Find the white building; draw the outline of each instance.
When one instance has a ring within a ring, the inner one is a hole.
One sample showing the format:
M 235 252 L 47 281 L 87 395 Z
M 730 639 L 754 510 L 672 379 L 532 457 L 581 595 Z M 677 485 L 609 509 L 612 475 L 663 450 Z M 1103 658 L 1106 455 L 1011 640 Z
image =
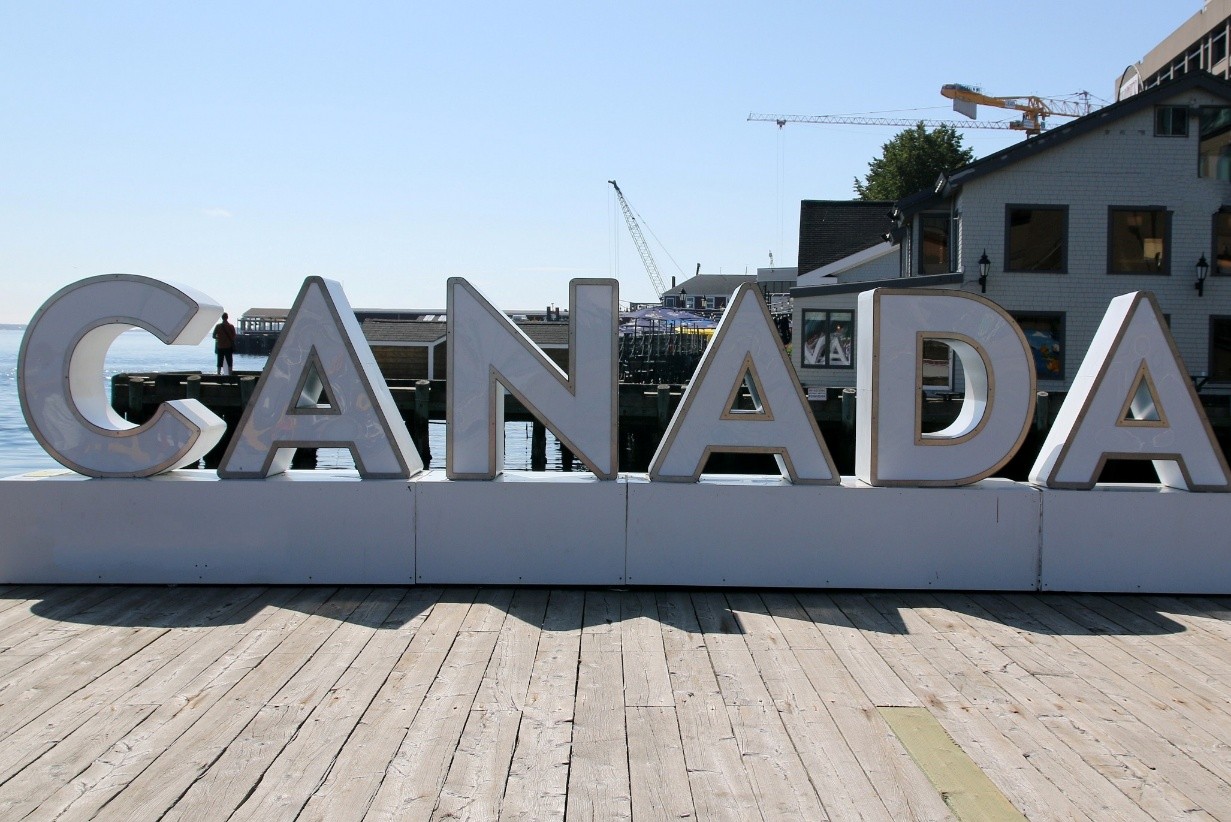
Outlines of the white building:
M 979 259 L 990 261 L 985 294 L 1016 317 L 1035 349 L 1040 391 L 1067 390 L 1111 298 L 1142 289 L 1156 294 L 1189 372 L 1203 385 L 1202 392 L 1231 394 L 1231 82 L 1200 72 L 1192 72 L 941 176 L 934 189 L 899 201 L 889 242 L 857 253 L 801 278 L 795 290 L 793 361 L 805 386 L 854 387 L 854 311 L 858 293 L 874 287 L 940 287 L 980 293 Z M 943 390 L 958 381 L 943 345 L 925 351 L 928 385 Z M 1209 265 L 1202 293 L 1197 288 L 1199 262 Z M 887 260 L 894 274 L 885 277 Z

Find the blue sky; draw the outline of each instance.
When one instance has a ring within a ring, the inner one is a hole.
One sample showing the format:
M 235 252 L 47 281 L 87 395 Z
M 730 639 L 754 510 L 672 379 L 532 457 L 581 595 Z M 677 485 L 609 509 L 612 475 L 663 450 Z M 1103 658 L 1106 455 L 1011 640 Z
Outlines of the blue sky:
M 906 117 L 949 117 L 941 84 L 979 84 L 987 94 L 1060 96 L 1083 89 L 1109 101 L 1116 76 L 1201 7 L 1199 0 L 878 3 L 814 2 L 329 3 L 325 2 L 75 3 L 49 1 L 0 7 L 0 157 L 0 322 L 25 322 L 57 288 L 84 277 L 119 271 L 183 282 L 218 298 L 234 315 L 252 306 L 289 306 L 306 275 L 340 279 L 354 307 L 441 307 L 449 276 L 464 276 L 503 309 L 564 303 L 569 278 L 619 276 L 622 299 L 652 300 L 652 289 L 606 182 L 615 178 L 647 226 L 662 275 L 753 272 L 760 265 L 794 265 L 800 199 L 845 199 L 895 127 L 749 124 L 748 113 L 832 114 L 877 112 Z M 1020 138 L 997 131 L 965 131 L 965 142 L 981 157 Z

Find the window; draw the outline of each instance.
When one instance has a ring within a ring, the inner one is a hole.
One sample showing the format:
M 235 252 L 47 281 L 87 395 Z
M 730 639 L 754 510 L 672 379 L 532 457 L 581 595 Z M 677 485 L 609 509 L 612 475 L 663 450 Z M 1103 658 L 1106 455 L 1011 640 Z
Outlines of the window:
M 1186 137 L 1188 133 L 1188 113 L 1186 108 L 1182 106 L 1157 106 L 1155 110 L 1155 136 L 1165 136 Z
M 1223 106 L 1205 106 L 1199 110 L 1199 177 L 1223 180 L 1231 180 L 1231 107 Z
M 920 239 L 920 252 L 919 273 L 923 275 L 950 273 L 950 220 L 947 214 L 925 214 L 921 216 Z
M 1224 31 L 1213 38 L 1211 42 L 1211 65 L 1216 64 L 1226 57 L 1227 53 L 1227 45 L 1226 32 Z
M 1021 272 L 1042 272 L 1063 273 L 1067 271 L 1067 242 L 1068 206 L 1008 205 L 1006 209 L 1006 271 Z
M 1210 321 L 1210 336 L 1209 377 L 1212 382 L 1231 382 L 1231 317 L 1211 316 Z
M 1109 234 L 1108 271 L 1113 274 L 1169 274 L 1169 255 L 1170 213 L 1161 207 L 1130 208 L 1126 207 L 1110 207 L 1109 212 Z
M 922 345 L 922 387 L 927 390 L 942 390 L 947 391 L 952 389 L 952 350 L 943 340 L 924 338 Z
M 803 315 L 803 338 L 801 364 L 805 367 L 849 368 L 853 366 L 853 311 L 820 311 L 804 310 Z
M 1231 210 L 1221 210 L 1213 216 L 1213 247 L 1211 273 L 1215 275 L 1231 275 Z
M 1012 316 L 1022 330 L 1032 352 L 1038 380 L 1064 380 L 1064 360 L 1063 356 L 1064 334 L 1064 313 L 1044 313 L 1022 314 L 1014 313 Z

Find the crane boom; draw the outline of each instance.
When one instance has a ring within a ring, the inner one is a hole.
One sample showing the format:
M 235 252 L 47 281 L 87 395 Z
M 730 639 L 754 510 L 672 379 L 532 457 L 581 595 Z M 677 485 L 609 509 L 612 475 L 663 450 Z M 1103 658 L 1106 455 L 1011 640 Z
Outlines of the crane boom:
M 631 236 L 637 248 L 655 291 L 655 296 L 661 299 L 663 293 L 667 290 L 660 274 L 656 263 L 644 238 L 637 221 L 627 201 L 615 180 L 608 180 L 614 189 L 619 202 Z
M 746 120 L 750 122 L 775 122 L 780 128 L 790 123 L 841 124 L 899 126 L 912 127 L 920 123 L 929 128 L 947 126 L 955 128 L 992 129 L 1023 129 L 1022 125 L 1016 121 L 1000 121 L 973 123 L 951 120 L 926 120 L 903 118 L 885 118 L 856 115 L 776 115 L 751 113 Z
M 1063 100 L 1029 95 L 998 97 L 986 95 L 976 88 L 959 84 L 945 84 L 941 90 L 941 95 L 953 100 L 955 110 L 973 119 L 980 104 L 1003 109 L 1023 111 L 1022 128 L 1030 136 L 1036 135 L 1046 128 L 1044 119 L 1049 116 L 1079 117 L 1089 114 L 1092 109 L 1089 92 L 1079 92 L 1080 100 Z

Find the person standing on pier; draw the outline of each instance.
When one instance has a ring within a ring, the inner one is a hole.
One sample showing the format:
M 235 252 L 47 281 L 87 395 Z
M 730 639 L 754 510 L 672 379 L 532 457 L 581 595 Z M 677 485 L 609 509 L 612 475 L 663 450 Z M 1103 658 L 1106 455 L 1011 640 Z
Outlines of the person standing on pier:
M 221 316 L 221 322 L 215 326 L 212 336 L 215 341 L 216 365 L 216 373 L 220 375 L 224 373 L 223 368 L 225 362 L 226 369 L 225 374 L 233 374 L 233 355 L 236 332 L 235 326 L 228 321 L 228 314 L 224 312 Z

